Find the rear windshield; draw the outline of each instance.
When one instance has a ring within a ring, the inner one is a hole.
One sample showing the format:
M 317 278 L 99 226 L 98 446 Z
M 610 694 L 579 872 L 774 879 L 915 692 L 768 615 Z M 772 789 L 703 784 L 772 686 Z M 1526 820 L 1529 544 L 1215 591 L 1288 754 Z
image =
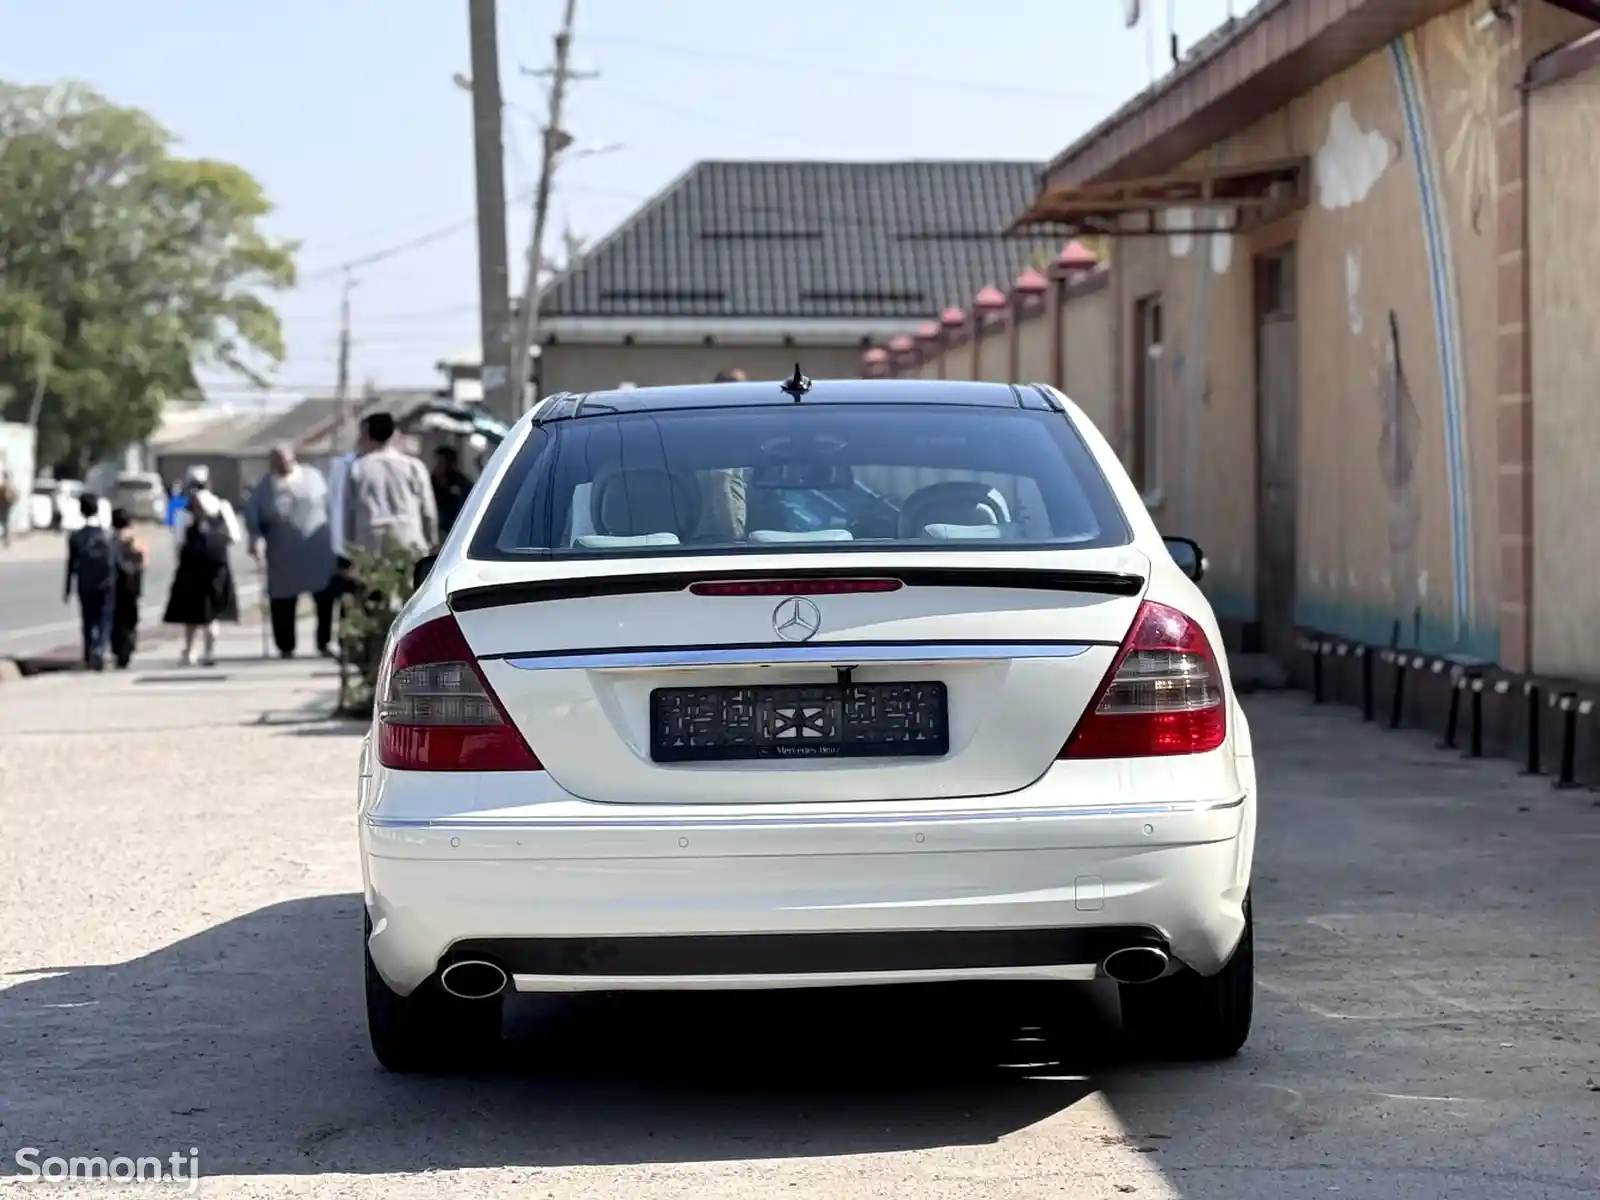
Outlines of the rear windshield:
M 1131 534 L 1104 477 L 1070 422 L 1060 414 L 1031 410 L 951 406 L 800 405 L 676 410 L 577 417 L 536 428 L 494 494 L 469 552 L 473 558 L 610 557 L 683 553 L 781 553 L 903 548 L 1026 549 L 1120 545 Z

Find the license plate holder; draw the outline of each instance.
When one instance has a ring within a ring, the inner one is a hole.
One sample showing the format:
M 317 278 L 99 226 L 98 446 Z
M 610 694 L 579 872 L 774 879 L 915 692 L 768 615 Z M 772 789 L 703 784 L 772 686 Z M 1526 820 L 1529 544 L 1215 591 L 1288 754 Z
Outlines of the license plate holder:
M 949 753 L 948 702 L 946 684 L 934 680 L 913 682 L 653 688 L 650 697 L 651 760 L 662 763 L 873 757 L 938 757 Z

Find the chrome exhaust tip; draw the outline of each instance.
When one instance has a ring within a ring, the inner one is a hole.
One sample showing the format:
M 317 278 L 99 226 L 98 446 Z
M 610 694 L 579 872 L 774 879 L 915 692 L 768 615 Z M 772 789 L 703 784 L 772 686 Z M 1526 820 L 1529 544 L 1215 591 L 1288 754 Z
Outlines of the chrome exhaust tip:
M 1105 958 L 1101 968 L 1105 975 L 1120 984 L 1135 984 L 1152 982 L 1166 973 L 1170 957 L 1160 949 L 1148 946 L 1130 946 L 1113 952 Z
M 508 986 L 509 978 L 504 969 L 492 962 L 474 959 L 463 959 L 451 963 L 442 970 L 439 977 L 440 987 L 450 996 L 465 1000 L 485 1000 L 497 996 Z

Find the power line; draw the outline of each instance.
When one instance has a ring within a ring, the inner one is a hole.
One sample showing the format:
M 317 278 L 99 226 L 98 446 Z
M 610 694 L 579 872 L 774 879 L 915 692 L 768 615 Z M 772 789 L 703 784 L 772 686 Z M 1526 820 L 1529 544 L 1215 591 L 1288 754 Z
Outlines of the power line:
M 477 312 L 478 304 L 474 301 L 441 308 L 417 310 L 382 311 L 368 314 L 364 325 L 369 328 L 374 325 L 382 326 L 387 323 L 425 322 L 431 320 Z M 279 314 L 280 322 L 285 324 L 309 322 L 324 322 L 330 319 L 328 311 Z
M 607 84 L 601 90 L 602 94 L 613 95 L 641 106 L 701 121 L 708 124 L 765 138 L 775 138 L 815 148 L 816 140 L 792 131 L 784 132 L 728 121 L 724 115 L 688 106 Z
M 438 242 L 471 228 L 474 219 L 467 218 L 405 240 L 380 250 L 348 260 L 305 276 L 305 283 L 344 275 L 350 272 L 374 265 Z
M 477 219 L 475 214 L 435 228 L 361 256 L 315 268 L 298 279 L 296 286 L 339 278 L 347 272 L 378 264 L 446 239 L 473 227 Z M 576 183 L 560 185 L 560 190 L 627 200 L 637 203 L 650 199 L 648 195 L 594 185 Z M 510 202 L 517 205 L 530 204 L 536 199 L 536 188 L 530 186 L 512 196 Z
M 803 71 L 807 78 L 830 76 L 904 85 L 948 92 L 958 91 L 1032 99 L 1050 99 L 1102 104 L 1114 98 L 1094 93 L 1035 88 L 989 81 L 965 81 L 869 68 L 850 68 L 807 60 Z M 794 60 L 722 51 L 620 34 L 598 34 L 590 36 L 592 41 L 725 65 L 757 67 L 790 73 L 796 69 Z
M 238 382 L 199 382 L 200 390 L 208 395 L 229 398 L 255 398 L 310 393 L 330 394 L 333 386 L 326 380 L 314 383 L 275 383 L 262 387 Z
M 381 263 L 454 236 L 474 226 L 476 215 L 460 219 L 364 255 L 315 270 L 301 277 L 300 283 L 308 283 L 338 277 L 350 272 Z M 533 194 L 531 190 L 513 197 L 513 203 L 525 203 L 532 199 Z

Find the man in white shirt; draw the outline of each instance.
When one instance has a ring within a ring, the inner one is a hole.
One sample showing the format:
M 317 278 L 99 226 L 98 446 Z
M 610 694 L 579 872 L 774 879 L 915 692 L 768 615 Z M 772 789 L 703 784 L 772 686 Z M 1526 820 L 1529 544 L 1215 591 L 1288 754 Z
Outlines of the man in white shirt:
M 440 540 L 437 504 L 430 475 L 420 460 L 399 450 L 392 442 L 397 431 L 393 416 L 379 411 L 362 420 L 362 453 L 347 473 L 341 497 L 343 527 L 341 531 L 347 556 L 357 547 L 374 554 L 387 547 L 402 550 L 417 558 L 436 550 Z

